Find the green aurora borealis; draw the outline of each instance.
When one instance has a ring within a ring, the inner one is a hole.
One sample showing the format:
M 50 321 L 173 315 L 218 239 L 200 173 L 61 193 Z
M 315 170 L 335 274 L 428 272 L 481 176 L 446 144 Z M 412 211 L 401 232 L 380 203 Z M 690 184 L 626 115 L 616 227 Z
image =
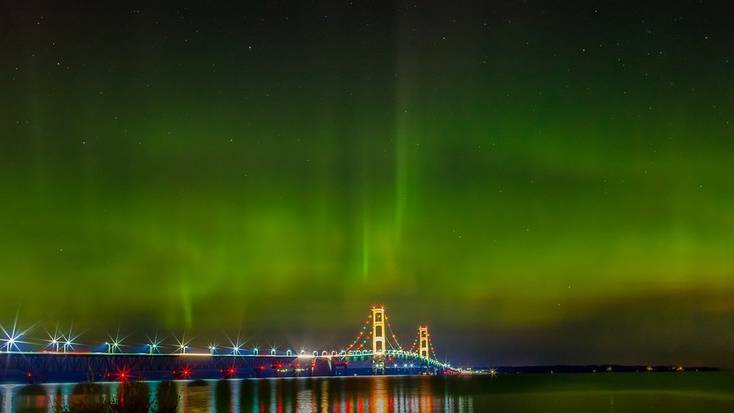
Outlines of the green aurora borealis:
M 666 8 L 583 3 L 553 9 L 539 1 L 448 6 L 449 2 L 317 4 L 155 9 L 129 7 L 0 5 L 0 324 L 9 323 L 19 307 L 22 321 L 79 325 L 91 332 L 118 325 L 141 336 L 154 329 L 210 334 L 240 329 L 253 340 L 338 345 L 349 341 L 372 303 L 385 303 L 406 343 L 420 320 L 432 324 L 438 350 L 453 360 L 481 363 L 696 363 L 734 366 L 734 235 L 734 99 L 734 36 L 724 13 L 714 6 L 683 2 Z

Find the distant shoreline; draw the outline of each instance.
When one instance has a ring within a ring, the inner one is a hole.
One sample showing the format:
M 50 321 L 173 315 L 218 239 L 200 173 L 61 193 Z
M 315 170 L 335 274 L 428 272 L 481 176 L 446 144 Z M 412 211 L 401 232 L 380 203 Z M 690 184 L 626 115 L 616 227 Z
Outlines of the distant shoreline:
M 728 369 L 718 367 L 702 366 L 694 366 L 646 365 L 628 365 L 600 364 L 598 365 L 549 365 L 527 366 L 509 366 L 487 367 L 472 367 L 472 371 L 489 373 L 493 372 L 497 374 L 544 374 L 567 373 L 604 373 L 625 372 L 629 373 L 638 372 L 647 372 L 652 373 L 659 372 L 707 372 L 728 371 Z

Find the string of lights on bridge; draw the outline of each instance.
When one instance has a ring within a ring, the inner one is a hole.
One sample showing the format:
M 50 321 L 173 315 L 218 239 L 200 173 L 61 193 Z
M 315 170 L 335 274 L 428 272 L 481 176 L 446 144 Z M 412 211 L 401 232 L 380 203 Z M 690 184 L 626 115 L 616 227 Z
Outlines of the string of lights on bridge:
M 27 350 L 39 344 L 28 340 L 29 333 L 35 328 L 36 324 L 24 329 L 19 327 L 17 315 L 10 329 L 0 325 L 0 353 L 13 354 L 45 353 L 62 354 L 129 355 L 173 355 L 200 356 L 271 357 L 328 358 L 379 357 L 398 358 L 420 358 L 432 365 L 450 367 L 449 363 L 437 361 L 435 349 L 429 335 L 429 353 L 427 357 L 423 357 L 416 351 L 420 338 L 417 336 L 409 350 L 405 350 L 400 344 L 387 316 L 384 317 L 387 328 L 384 333 L 387 346 L 384 351 L 376 352 L 368 347 L 372 337 L 372 313 L 366 319 L 352 342 L 341 350 L 307 352 L 304 348 L 297 353 L 290 349 L 283 351 L 271 346 L 268 352 L 263 352 L 257 347 L 245 348 L 246 341 L 242 340 L 239 335 L 235 338 L 226 337 L 229 345 L 221 346 L 213 341 L 208 344 L 206 353 L 199 351 L 191 346 L 192 339 L 184 335 L 180 337 L 173 335 L 174 344 L 169 345 L 165 344 L 165 338 L 158 335 L 148 336 L 145 344 L 136 346 L 125 343 L 129 336 L 120 334 L 119 330 L 113 335 L 108 333 L 107 340 L 100 345 L 92 346 L 92 351 L 82 351 L 83 345 L 78 341 L 83 333 L 74 331 L 73 325 L 67 330 L 63 331 L 56 327 L 53 332 L 46 332 L 47 336 L 41 343 L 42 347 L 40 351 Z M 139 351 L 124 351 L 136 347 Z

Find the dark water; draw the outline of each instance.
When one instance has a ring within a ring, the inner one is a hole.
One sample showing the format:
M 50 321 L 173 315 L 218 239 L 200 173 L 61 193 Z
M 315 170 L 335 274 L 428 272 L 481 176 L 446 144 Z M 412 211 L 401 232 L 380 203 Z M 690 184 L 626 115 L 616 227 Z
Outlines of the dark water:
M 490 377 L 388 377 L 306 378 L 285 379 L 157 382 L 138 383 L 139 394 L 153 403 L 168 389 L 173 398 L 178 400 L 178 412 L 463 412 L 511 411 L 516 412 L 734 412 L 734 373 L 640 373 L 553 375 L 511 375 Z M 90 395 L 80 396 L 77 384 L 52 384 L 39 386 L 0 385 L 1 413 L 54 412 L 57 406 L 67 406 Z M 100 386 L 94 396 L 116 402 L 125 397 L 123 386 L 117 383 L 105 383 Z

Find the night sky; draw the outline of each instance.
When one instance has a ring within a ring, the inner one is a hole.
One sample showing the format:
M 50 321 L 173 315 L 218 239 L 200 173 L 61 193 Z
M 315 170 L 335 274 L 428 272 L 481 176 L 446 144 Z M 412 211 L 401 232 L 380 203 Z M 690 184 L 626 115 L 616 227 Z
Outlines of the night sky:
M 87 331 L 80 340 L 92 343 L 118 326 L 138 342 L 157 329 L 169 336 L 187 330 L 203 346 L 210 336 L 241 333 L 251 344 L 329 348 L 350 343 L 373 303 L 385 304 L 403 344 L 409 345 L 419 322 L 430 324 L 439 355 L 458 363 L 494 364 L 603 363 L 674 363 L 734 366 L 734 30 L 722 4 L 707 1 L 653 2 L 440 1 L 277 2 L 165 7 L 0 1 L 0 324 L 9 325 L 19 310 L 21 324 L 39 322 L 31 335 L 38 342 L 55 324 Z

